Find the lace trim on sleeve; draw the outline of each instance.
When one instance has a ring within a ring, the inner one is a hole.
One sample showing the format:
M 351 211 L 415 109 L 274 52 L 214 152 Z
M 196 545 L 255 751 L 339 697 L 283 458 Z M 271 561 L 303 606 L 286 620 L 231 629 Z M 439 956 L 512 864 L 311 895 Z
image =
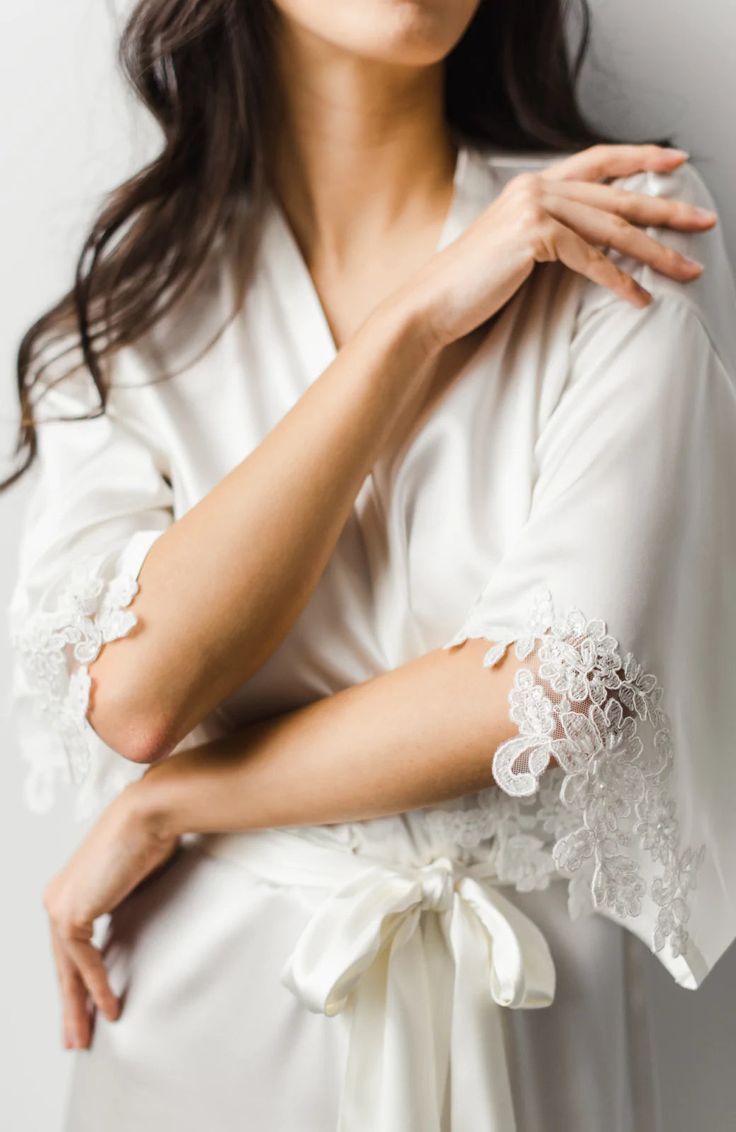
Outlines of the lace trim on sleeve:
M 518 802 L 540 793 L 547 779 L 557 782 L 559 818 L 552 821 L 548 789 L 544 791 L 545 826 L 558 834 L 550 851 L 553 864 L 564 876 L 586 878 L 593 909 L 610 909 L 618 918 L 638 917 L 647 898 L 657 907 L 651 946 L 657 953 L 669 942 L 673 959 L 687 953 L 688 943 L 689 897 L 705 854 L 705 846 L 682 848 L 679 819 L 672 791 L 673 747 L 669 720 L 662 706 L 663 691 L 654 675 L 647 672 L 630 652 L 624 653 L 601 619 L 589 620 L 577 609 L 570 609 L 562 618 L 555 618 L 549 589 L 536 590 L 525 631 L 494 643 L 482 660 L 486 668 L 497 664 L 513 642 L 517 658 L 531 663 L 518 669 L 509 698 L 510 715 L 519 733 L 498 747 L 493 758 L 493 776 L 507 797 Z M 448 648 L 482 632 L 463 628 L 442 647 Z M 580 907 L 579 881 L 573 902 Z M 534 853 L 541 849 L 530 840 Z
M 11 643 L 17 651 L 21 671 L 27 686 L 23 694 L 34 715 L 62 745 L 67 762 L 51 763 L 44 757 L 42 768 L 32 762 L 31 776 L 48 778 L 60 770 L 67 783 L 79 784 L 86 778 L 90 765 L 90 727 L 87 717 L 91 679 L 88 669 L 105 643 L 126 636 L 137 622 L 136 616 L 128 607 L 140 587 L 136 577 L 125 570 L 106 580 L 99 571 L 99 559 L 88 559 L 73 571 L 59 595 L 53 610 L 36 610 L 20 628 L 11 629 Z

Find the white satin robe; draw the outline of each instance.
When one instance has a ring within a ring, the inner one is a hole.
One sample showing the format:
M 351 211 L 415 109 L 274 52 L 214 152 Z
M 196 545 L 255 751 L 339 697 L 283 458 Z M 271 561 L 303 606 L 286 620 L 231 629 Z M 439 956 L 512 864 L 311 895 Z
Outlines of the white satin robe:
M 511 646 L 527 659 L 508 701 L 519 735 L 489 755 L 499 786 L 424 810 L 364 822 L 184 839 L 180 853 L 113 913 L 104 942 L 113 985 L 126 996 L 119 1021 L 97 1019 L 92 1049 L 77 1052 L 64 1132 L 193 1132 L 207 1126 L 224 1132 L 550 1132 L 660 1130 L 657 1055 L 648 1037 L 640 971 L 651 950 L 681 987 L 696 989 L 736 935 L 735 759 L 736 565 L 736 291 L 719 228 L 695 236 L 663 229 L 658 237 L 706 262 L 701 278 L 683 285 L 613 252 L 656 297 L 643 311 L 557 264 L 540 267 L 500 313 L 464 372 L 404 450 L 379 460 L 363 484 L 335 551 L 306 609 L 268 663 L 181 744 L 183 748 L 254 718 L 300 705 L 469 636 L 487 638 L 489 667 Z M 263 229 L 256 274 L 245 307 L 206 354 L 196 357 L 231 307 L 226 259 L 186 310 L 116 357 L 107 414 L 92 421 L 41 424 L 39 476 L 28 514 L 9 614 L 15 661 L 11 706 L 28 772 L 27 804 L 48 810 L 58 780 L 76 784 L 78 817 L 85 821 L 141 770 L 104 745 L 87 720 L 88 665 L 104 644 L 131 630 L 137 573 L 154 540 L 252 450 L 334 357 L 335 345 L 309 273 L 284 215 L 273 206 Z M 518 172 L 555 159 L 554 155 L 515 155 L 462 143 L 440 248 L 456 237 Z M 643 173 L 620 180 L 626 188 L 713 205 L 700 175 L 689 164 L 670 175 Z M 72 416 L 96 402 L 81 377 L 54 388 L 40 404 L 42 415 Z M 162 366 L 182 371 L 162 381 Z

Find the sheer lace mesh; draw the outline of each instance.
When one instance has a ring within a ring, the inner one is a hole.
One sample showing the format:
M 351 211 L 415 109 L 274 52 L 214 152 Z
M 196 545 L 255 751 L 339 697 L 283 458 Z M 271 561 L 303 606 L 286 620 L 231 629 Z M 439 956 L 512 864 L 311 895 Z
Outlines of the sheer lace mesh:
M 38 608 L 26 616 L 17 616 L 10 629 L 10 638 L 18 660 L 15 672 L 15 706 L 20 726 L 24 724 L 24 711 L 28 709 L 43 728 L 37 733 L 54 739 L 61 757 L 51 757 L 38 741 L 29 741 L 24 747 L 30 766 L 26 787 L 27 798 L 34 811 L 48 808 L 53 796 L 53 781 L 58 774 L 69 783 L 80 785 L 87 777 L 90 769 L 90 740 L 100 741 L 87 721 L 91 683 L 88 667 L 97 656 L 104 644 L 128 634 L 137 622 L 136 615 L 128 607 L 139 588 L 136 577 L 127 571 L 111 572 L 115 565 L 106 565 L 104 556 L 94 556 L 79 564 L 59 591 L 51 608 Z
M 680 824 L 672 791 L 673 751 L 670 722 L 662 706 L 663 692 L 655 676 L 647 672 L 630 652 L 624 652 L 601 619 L 589 620 L 577 608 L 556 619 L 550 591 L 544 587 L 535 593 L 524 632 L 493 643 L 482 660 L 487 668 L 498 663 L 513 643 L 517 659 L 527 662 L 518 669 L 509 696 L 509 712 L 518 734 L 499 746 L 493 757 L 493 775 L 500 788 L 484 792 L 475 811 L 456 811 L 430 820 L 450 824 L 501 837 L 495 852 L 517 857 L 508 879 L 518 887 L 546 887 L 553 871 L 570 879 L 570 914 L 606 908 L 622 918 L 639 916 L 647 898 L 657 907 L 651 947 L 657 952 L 669 941 L 673 958 L 683 954 L 688 944 L 689 900 L 706 847 L 681 847 Z M 511 834 L 504 830 L 501 813 L 507 804 L 514 803 Z M 442 647 L 449 648 L 478 633 L 463 628 Z M 522 803 L 532 800 L 539 804 L 525 813 Z

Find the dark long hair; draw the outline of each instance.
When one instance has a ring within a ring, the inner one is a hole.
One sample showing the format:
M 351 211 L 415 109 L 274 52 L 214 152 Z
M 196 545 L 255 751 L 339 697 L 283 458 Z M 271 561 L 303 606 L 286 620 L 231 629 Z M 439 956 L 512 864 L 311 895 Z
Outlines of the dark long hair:
M 7 488 L 31 465 L 37 449 L 33 404 L 49 359 L 43 360 L 49 343 L 66 340 L 67 346 L 52 358 L 55 364 L 73 348 L 81 361 L 60 378 L 83 366 L 94 380 L 100 405 L 88 418 L 106 411 L 106 386 L 102 365 L 120 348 L 137 340 L 197 285 L 218 242 L 237 249 L 236 311 L 244 300 L 258 225 L 269 189 L 267 144 L 274 122 L 273 40 L 277 8 L 268 0 L 139 0 L 123 31 L 117 58 L 131 86 L 162 128 L 163 142 L 158 156 L 106 196 L 79 253 L 72 288 L 25 331 L 17 352 L 17 377 L 21 414 L 14 454 L 19 464 L 2 486 Z M 590 21 L 585 0 L 578 0 L 581 22 L 576 51 L 570 52 L 566 30 L 569 0 L 482 0 L 471 22 L 445 62 L 445 104 L 448 124 L 470 141 L 517 149 L 565 150 L 610 140 L 585 122 L 576 102 L 575 87 L 589 39 Z M 243 223 L 243 200 L 247 200 L 247 223 Z

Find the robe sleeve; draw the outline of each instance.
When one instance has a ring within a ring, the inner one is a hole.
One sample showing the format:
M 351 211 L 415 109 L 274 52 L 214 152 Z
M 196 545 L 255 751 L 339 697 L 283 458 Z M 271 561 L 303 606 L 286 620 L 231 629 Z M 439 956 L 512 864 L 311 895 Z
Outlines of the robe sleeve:
M 16 560 L 17 572 L 6 613 L 11 647 L 11 681 L 4 709 L 26 767 L 24 794 L 30 810 L 46 812 L 56 800 L 58 783 L 75 785 L 75 815 L 84 819 L 146 769 L 121 756 L 103 741 L 87 719 L 91 682 L 88 667 L 106 643 L 127 635 L 138 621 L 131 605 L 138 588 L 138 575 L 149 549 L 172 521 L 172 488 L 166 473 L 166 456 L 151 429 L 119 413 L 111 394 L 106 412 L 92 419 L 68 419 L 96 410 L 100 404 L 89 374 L 78 372 L 49 387 L 37 403 L 37 457 L 28 474 L 35 477 L 25 513 Z
M 531 796 L 554 781 L 556 805 L 562 815 L 552 853 L 556 868 L 577 889 L 570 916 L 584 888 L 589 911 L 604 915 L 640 937 L 680 985 L 695 989 L 736 937 L 736 338 L 736 290 L 721 236 L 717 228 L 696 235 L 651 229 L 652 233 L 705 263 L 705 271 L 695 283 L 681 284 L 615 252 L 610 254 L 655 294 L 654 302 L 640 310 L 590 282 L 582 285 L 566 384 L 537 437 L 535 486 L 527 520 L 445 648 L 482 636 L 491 644 L 482 661 L 491 668 L 512 646 L 521 663 L 508 699 L 514 735 L 492 754 L 496 784 L 510 796 Z M 700 175 L 687 168 L 675 175 L 646 174 L 621 180 L 628 187 L 714 206 Z

